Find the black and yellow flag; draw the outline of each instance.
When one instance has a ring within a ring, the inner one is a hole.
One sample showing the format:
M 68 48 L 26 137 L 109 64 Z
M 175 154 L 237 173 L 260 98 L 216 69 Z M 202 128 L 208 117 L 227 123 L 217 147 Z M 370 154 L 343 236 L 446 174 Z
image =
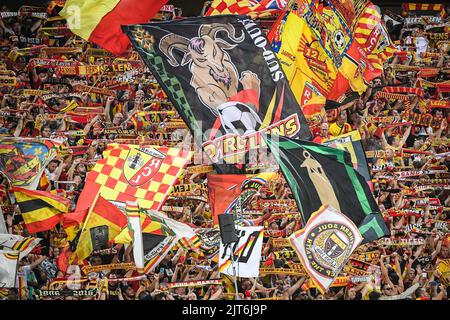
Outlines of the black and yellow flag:
M 56 225 L 59 223 L 62 217 L 62 213 L 68 212 L 71 204 L 71 201 L 48 192 L 44 191 L 28 190 L 23 188 L 13 187 L 11 190 L 14 194 L 27 229 L 29 233 L 35 233 L 52 229 Z

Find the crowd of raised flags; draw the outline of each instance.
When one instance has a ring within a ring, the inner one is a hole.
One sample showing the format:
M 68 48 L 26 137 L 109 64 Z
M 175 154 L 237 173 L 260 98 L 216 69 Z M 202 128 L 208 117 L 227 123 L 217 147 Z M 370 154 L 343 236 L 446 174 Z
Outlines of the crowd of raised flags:
M 450 281 L 448 217 L 450 198 L 448 119 L 450 79 L 450 26 L 446 4 L 403 3 L 397 12 L 379 7 L 366 0 L 337 1 L 297 0 L 206 0 L 201 16 L 185 18 L 168 0 L 109 1 L 53 0 L 44 7 L 22 6 L 16 11 L 2 5 L 0 15 L 0 299 L 11 300 L 363 300 L 447 300 Z M 237 241 L 228 244 L 219 230 L 219 215 L 233 215 Z

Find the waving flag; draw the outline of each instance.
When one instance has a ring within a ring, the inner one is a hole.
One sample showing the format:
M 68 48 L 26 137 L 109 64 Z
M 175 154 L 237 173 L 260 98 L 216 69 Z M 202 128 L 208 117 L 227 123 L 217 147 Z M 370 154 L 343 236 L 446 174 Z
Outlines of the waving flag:
M 34 138 L 30 139 L 24 138 L 0 137 L 0 171 L 6 176 L 13 186 L 16 186 L 34 190 L 38 187 L 40 180 L 45 168 L 52 159 L 56 156 L 57 152 L 55 144 L 49 139 L 40 139 Z
M 393 44 L 383 23 L 381 15 L 372 3 L 368 2 L 358 17 L 357 16 L 354 32 L 354 38 L 364 53 L 367 63 L 364 72 L 364 77 L 366 81 L 370 81 L 375 78 L 381 76 L 383 69 L 383 63 L 393 56 L 397 50 Z
M 23 237 L 19 235 L 5 234 L 0 234 L 0 247 L 2 247 L 13 250 L 16 250 L 20 252 L 19 260 L 23 258 L 29 254 L 39 243 L 42 239 L 31 237 Z
M 380 14 L 372 11 L 375 7 L 368 1 L 332 1 L 294 0 L 289 3 L 288 11 L 280 16 L 273 26 L 268 36 L 274 50 L 281 61 L 285 72 L 298 102 L 311 122 L 321 122 L 320 114 L 327 100 L 341 102 L 350 90 L 362 94 L 367 87 L 366 83 L 380 74 L 380 64 L 391 56 L 393 48 L 388 35 L 381 23 Z
M 133 236 L 133 255 L 136 268 L 139 273 L 144 273 L 144 253 L 143 244 L 142 229 L 139 212 L 139 207 L 136 202 L 132 202 L 128 201 L 126 204 L 126 213 L 128 220 L 128 226 Z
M 133 145 L 110 144 L 103 154 L 104 159 L 98 160 L 93 169 L 88 173 L 85 187 L 80 196 L 77 205 L 77 212 L 89 207 L 99 193 L 107 200 L 125 203 L 127 201 L 137 201 L 140 208 L 159 210 L 167 197 L 170 190 L 182 173 L 193 153 L 178 149 L 158 146 L 141 147 Z
M 63 214 L 62 218 L 61 223 L 66 233 L 67 237 L 69 241 L 73 241 L 81 230 L 84 222 L 86 219 L 88 212 L 87 208 L 86 210 L 72 212 L 64 214 Z
M 173 246 L 176 245 L 182 235 L 179 230 L 172 229 L 173 225 L 169 226 L 171 219 L 164 216 L 156 211 L 140 211 L 139 216 L 140 218 L 143 254 L 143 272 L 147 273 L 152 272 L 157 265 L 161 262 L 170 251 Z M 114 243 L 131 244 L 135 240 L 136 228 L 134 229 L 129 222 L 114 239 Z M 182 223 L 176 222 L 177 223 L 183 225 Z
M 204 16 L 218 15 L 225 14 L 237 14 L 248 15 L 254 18 L 262 17 L 270 15 L 275 13 L 283 9 L 287 4 L 288 0 L 214 0 L 209 9 Z
M 110 202 L 99 196 L 90 210 L 82 228 L 76 249 L 71 258 L 71 263 L 76 256 L 78 263 L 82 263 L 82 260 L 86 259 L 93 251 L 105 249 L 109 247 L 112 241 L 121 231 L 127 224 L 127 219 L 124 213 Z
M 14 187 L 10 190 L 13 192 L 20 209 L 24 222 L 29 233 L 35 233 L 50 230 L 59 223 L 62 217 L 62 213 L 68 212 L 71 205 L 71 201 L 62 197 L 57 196 L 49 192 L 29 190 L 17 187 Z
M 271 179 L 275 177 L 276 173 L 262 173 L 253 175 L 239 174 L 208 174 L 208 178 L 209 198 L 212 210 L 215 225 L 219 225 L 219 214 L 234 214 L 235 219 L 242 219 L 242 216 L 245 212 L 245 206 L 261 189 L 268 186 Z
M 73 33 L 88 41 L 92 42 L 113 53 L 118 55 L 126 51 L 130 45 L 128 38 L 121 30 L 121 25 L 141 23 L 148 23 L 168 0 L 106 0 L 102 1 L 90 0 L 67 0 L 64 7 L 59 14 L 67 20 L 69 27 Z
M 305 105 L 317 102 L 320 104 L 317 112 L 305 111 L 305 115 L 311 121 L 315 114 L 320 112 L 336 78 L 337 71 L 335 67 L 318 40 L 305 20 L 292 11 L 289 11 L 282 15 L 274 25 L 268 37 L 272 44 L 272 48 L 276 53 L 282 64 L 283 69 L 300 106 L 305 110 Z
M 324 294 L 337 277 L 349 259 L 351 254 L 361 242 L 362 238 L 357 228 L 350 219 L 330 206 L 323 206 L 316 212 L 312 216 L 304 228 L 290 236 L 289 240 L 292 246 L 295 250 L 306 270 L 322 293 Z
M 371 178 L 363 146 L 361 142 L 361 136 L 359 131 L 355 130 L 350 132 L 322 142 L 321 144 L 327 146 L 343 150 L 349 152 L 351 156 L 351 160 L 353 164 L 355 169 L 363 176 L 372 190 L 372 178 Z
M 154 75 L 195 137 L 196 143 L 203 148 L 213 162 L 231 164 L 248 162 L 245 158 L 249 151 L 261 147 L 261 133 L 272 131 L 291 137 L 312 138 L 309 128 L 291 90 L 279 62 L 259 26 L 247 16 L 237 15 L 220 15 L 216 16 L 185 19 L 167 22 L 127 26 L 123 27 L 140 55 Z
M 372 241 L 389 234 L 378 206 L 363 176 L 354 169 L 350 154 L 345 151 L 305 141 L 278 136 L 268 136 L 267 141 L 270 149 L 279 163 L 282 171 L 287 181 L 290 186 L 299 209 L 303 217 L 304 224 L 310 219 L 311 215 L 323 205 L 329 205 L 341 212 L 352 220 L 358 227 L 366 242 Z
M 261 257 L 264 229 L 263 227 L 241 227 L 237 226 L 236 230 L 238 238 L 237 242 L 225 245 L 226 244 L 221 243 L 219 257 L 219 269 L 220 273 L 227 275 L 248 278 L 259 276 L 259 269 Z
M 19 251 L 11 250 L 0 250 L 0 288 L 15 288 L 17 270 L 19 258 Z

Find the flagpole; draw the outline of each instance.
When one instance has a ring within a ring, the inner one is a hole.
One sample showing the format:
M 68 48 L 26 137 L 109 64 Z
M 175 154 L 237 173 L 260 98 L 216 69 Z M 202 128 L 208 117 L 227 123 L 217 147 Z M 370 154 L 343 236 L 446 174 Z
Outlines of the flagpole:
M 93 210 L 93 208 L 95 205 L 97 201 L 99 196 L 100 196 L 100 191 L 96 196 L 93 202 L 92 201 L 92 205 L 89 209 L 88 215 L 87 216 L 85 220 L 81 231 L 80 232 L 80 236 L 82 233 L 85 229 L 87 222 L 89 219 Z
M 237 279 L 236 268 L 234 258 L 234 251 L 231 245 L 230 246 L 231 256 L 230 256 L 232 264 L 233 270 L 233 275 L 235 290 L 235 300 L 239 300 L 238 287 L 237 283 Z M 237 243 L 238 245 L 238 242 Z

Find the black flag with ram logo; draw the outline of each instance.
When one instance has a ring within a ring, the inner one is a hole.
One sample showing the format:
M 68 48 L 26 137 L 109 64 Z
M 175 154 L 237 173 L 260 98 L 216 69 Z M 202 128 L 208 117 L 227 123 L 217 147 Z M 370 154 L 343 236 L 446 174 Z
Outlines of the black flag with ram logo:
M 191 18 L 167 22 L 122 26 L 133 45 L 158 81 L 193 134 L 194 138 L 214 163 L 228 164 L 244 162 L 246 152 L 266 145 L 261 133 L 271 133 L 284 136 L 310 140 L 311 134 L 302 112 L 291 90 L 280 63 L 271 49 L 267 39 L 257 24 L 247 16 L 235 15 Z

